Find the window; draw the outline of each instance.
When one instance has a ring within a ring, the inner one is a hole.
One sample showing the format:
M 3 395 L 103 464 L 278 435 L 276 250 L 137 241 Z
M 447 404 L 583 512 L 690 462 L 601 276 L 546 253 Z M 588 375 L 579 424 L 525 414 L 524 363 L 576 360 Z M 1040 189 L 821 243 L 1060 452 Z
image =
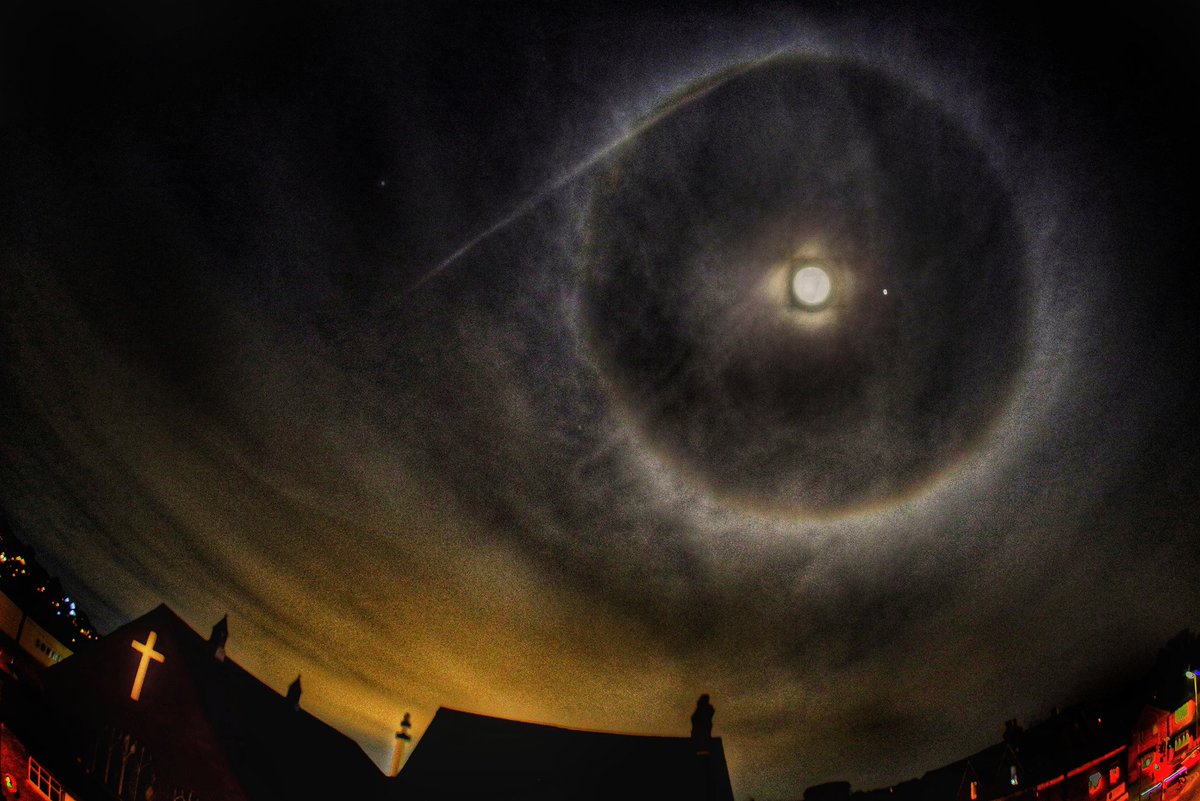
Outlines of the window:
M 1145 770 L 1149 770 L 1153 764 L 1154 756 L 1154 752 L 1152 751 L 1146 753 L 1141 760 L 1141 767 Z
M 1019 782 L 1017 768 L 1015 765 L 1010 765 L 1010 784 L 1014 786 L 1018 785 Z
M 1172 749 L 1177 752 L 1183 750 L 1191 740 L 1191 734 L 1189 731 L 1179 732 L 1173 739 L 1172 744 Z
M 54 663 L 61 661 L 61 655 L 50 646 L 42 641 L 40 638 L 35 638 L 35 647 L 46 656 Z
M 1109 783 L 1115 785 L 1120 779 L 1121 773 L 1119 764 L 1115 764 L 1109 767 Z
M 1188 701 L 1174 711 L 1174 719 L 1176 724 L 1185 724 L 1190 720 L 1191 714 L 1191 708 L 1192 702 Z
M 1101 772 L 1094 772 L 1088 776 L 1088 786 L 1089 794 L 1095 794 L 1100 790 L 1103 779 Z
M 62 801 L 63 795 L 62 785 L 56 780 L 30 756 L 29 761 L 28 779 L 31 785 L 43 796 L 53 801 Z
M 978 797 L 978 781 L 971 781 L 969 786 L 970 792 L 970 797 L 971 801 L 977 801 Z

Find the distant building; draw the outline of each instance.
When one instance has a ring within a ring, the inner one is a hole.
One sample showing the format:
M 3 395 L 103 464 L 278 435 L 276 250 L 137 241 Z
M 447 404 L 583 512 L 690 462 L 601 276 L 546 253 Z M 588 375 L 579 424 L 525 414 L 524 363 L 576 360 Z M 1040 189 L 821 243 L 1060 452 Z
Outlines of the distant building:
M 849 782 L 841 781 L 834 781 L 827 783 L 811 786 L 806 789 L 803 796 L 803 801 L 849 801 L 851 786 Z
M 1139 789 L 1151 786 L 1166 777 L 1170 772 L 1170 763 L 1166 747 L 1169 740 L 1169 731 L 1170 713 L 1151 705 L 1146 705 L 1136 721 L 1131 738 L 1131 748 L 1129 769 L 1131 778 L 1135 780 Z
M 1003 740 L 968 757 L 927 772 L 919 778 L 877 790 L 851 794 L 851 801 L 1049 801 L 1126 801 L 1129 797 L 1126 772 L 1128 726 L 1119 720 L 1104 724 L 1102 715 L 1093 708 L 1081 705 L 1067 710 L 1057 710 L 1046 720 L 1024 731 L 1014 720 L 1007 723 Z
M 0 509 L 0 668 L 6 671 L 21 670 L 28 676 L 39 668 L 55 664 L 99 638 L 87 617 L 65 593 L 59 581 L 51 576 L 37 561 L 31 548 L 22 542 L 7 515 Z
M 1196 719 L 1195 699 L 1189 698 L 1179 703 L 1171 703 L 1172 712 L 1151 704 L 1146 705 L 1137 719 L 1131 738 L 1129 773 L 1136 790 L 1143 792 L 1172 781 L 1183 767 L 1194 767 L 1197 761 L 1197 747 L 1193 735 Z
M 12 599 L 6 593 L 0 592 L 0 631 L 38 664 L 45 667 L 55 664 L 73 653 L 71 649 L 30 616 Z
M 402 770 L 393 781 L 387 798 L 396 801 L 463 801 L 479 799 L 537 801 L 732 801 L 733 797 L 721 739 L 702 737 L 661 737 L 578 730 L 485 716 L 441 707 Z

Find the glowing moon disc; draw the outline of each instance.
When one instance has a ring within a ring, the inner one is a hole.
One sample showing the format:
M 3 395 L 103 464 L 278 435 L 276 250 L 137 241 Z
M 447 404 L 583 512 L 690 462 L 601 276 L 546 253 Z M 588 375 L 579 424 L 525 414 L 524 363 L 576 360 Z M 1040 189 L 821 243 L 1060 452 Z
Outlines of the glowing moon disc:
M 828 274 L 818 266 L 812 264 L 808 264 L 796 270 L 792 277 L 791 285 L 793 301 L 805 309 L 815 309 L 825 303 L 831 294 L 832 284 Z

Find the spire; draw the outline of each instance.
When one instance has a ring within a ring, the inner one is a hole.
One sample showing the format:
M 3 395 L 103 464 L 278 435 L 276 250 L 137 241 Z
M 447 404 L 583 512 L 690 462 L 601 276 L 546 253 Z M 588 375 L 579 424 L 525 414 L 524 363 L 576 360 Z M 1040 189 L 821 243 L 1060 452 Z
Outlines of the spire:
M 286 697 L 287 702 L 293 710 L 298 710 L 300 705 L 301 689 L 301 679 L 299 674 L 294 681 L 289 686 Z
M 219 661 L 224 661 L 225 657 L 225 647 L 228 636 L 228 616 L 226 615 L 213 626 L 208 643 L 213 657 Z
M 411 740 L 411 736 L 408 731 L 412 726 L 410 712 L 405 712 L 400 726 L 401 730 L 395 733 L 395 744 L 391 774 L 389 775 L 397 776 L 403 763 L 408 744 Z

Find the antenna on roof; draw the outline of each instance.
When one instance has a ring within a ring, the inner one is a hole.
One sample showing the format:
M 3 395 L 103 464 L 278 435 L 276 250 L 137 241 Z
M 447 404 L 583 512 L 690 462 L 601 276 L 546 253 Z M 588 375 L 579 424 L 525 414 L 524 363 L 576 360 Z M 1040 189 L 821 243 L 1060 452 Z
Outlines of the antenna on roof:
M 395 733 L 395 744 L 392 767 L 390 775 L 395 776 L 398 774 L 403 763 L 408 744 L 411 740 L 411 736 L 408 731 L 412 726 L 410 712 L 405 712 L 400 726 L 401 730 Z

